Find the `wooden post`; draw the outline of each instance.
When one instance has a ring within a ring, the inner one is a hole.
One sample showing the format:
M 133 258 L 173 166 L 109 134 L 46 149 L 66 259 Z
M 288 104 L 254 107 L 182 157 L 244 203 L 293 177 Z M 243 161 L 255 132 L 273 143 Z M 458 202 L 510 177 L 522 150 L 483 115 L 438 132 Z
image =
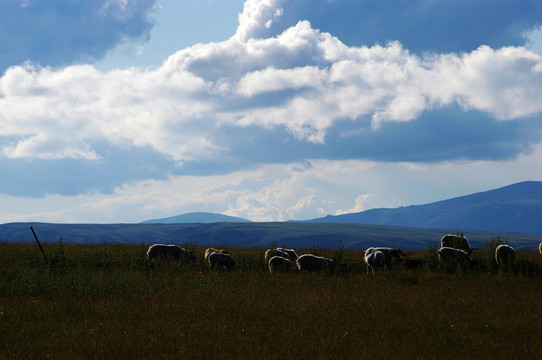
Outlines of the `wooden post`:
M 47 260 L 47 258 L 42 247 L 34 230 L 32 226 L 30 226 L 30 228 L 39 247 L 41 252 L 42 252 L 43 255 L 45 260 Z

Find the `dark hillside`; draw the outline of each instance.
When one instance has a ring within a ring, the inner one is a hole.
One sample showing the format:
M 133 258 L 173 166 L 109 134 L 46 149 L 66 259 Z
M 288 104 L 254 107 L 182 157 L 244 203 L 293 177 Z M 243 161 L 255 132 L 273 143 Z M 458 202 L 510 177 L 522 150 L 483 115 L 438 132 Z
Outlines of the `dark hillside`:
M 408 226 L 422 228 L 451 229 L 457 228 L 486 230 L 491 231 L 542 234 L 542 182 L 529 181 L 515 184 L 493 190 L 422 205 L 416 205 L 397 208 L 373 209 L 361 212 L 336 216 L 329 216 L 308 221 L 324 223 L 328 222 L 402 226 Z
M 424 229 L 408 227 L 352 224 L 328 223 L 223 223 L 201 224 L 60 224 L 34 223 L 14 223 L 0 225 L 0 242 L 35 242 L 29 226 L 33 226 L 41 242 L 48 243 L 57 243 L 61 237 L 65 243 L 93 244 L 114 243 L 137 244 L 167 243 L 192 244 L 199 246 L 232 247 L 268 247 L 274 242 L 279 246 L 298 248 L 308 248 L 315 247 L 329 249 L 338 248 L 341 241 L 346 249 L 364 249 L 371 246 L 387 246 L 415 250 L 425 250 L 429 246 L 436 246 L 440 244 L 440 239 L 444 234 L 462 231 L 469 239 L 473 247 L 479 247 L 489 240 L 499 235 L 507 240 L 519 250 L 536 250 L 542 238 L 540 235 L 469 230 L 464 228 L 446 229 Z

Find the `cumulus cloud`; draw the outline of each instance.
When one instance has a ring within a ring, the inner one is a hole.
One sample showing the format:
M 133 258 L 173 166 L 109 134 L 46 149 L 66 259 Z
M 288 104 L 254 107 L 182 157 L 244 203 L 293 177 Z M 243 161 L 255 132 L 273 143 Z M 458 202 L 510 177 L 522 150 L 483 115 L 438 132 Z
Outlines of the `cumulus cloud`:
M 364 194 L 357 197 L 356 196 L 354 208 L 353 206 L 352 208 L 346 210 L 340 209 L 335 212 L 334 215 L 340 215 L 344 214 L 361 212 L 365 210 L 367 210 L 365 206 L 364 205 L 370 198 L 374 196 L 374 194 Z
M 49 65 L 54 66 L 66 65 L 84 61 L 92 61 L 102 58 L 108 50 L 122 44 L 148 40 L 150 28 L 154 25 L 151 15 L 156 9 L 156 0 L 97 0 L 93 1 L 71 0 L 43 1 L 35 0 L 1 0 L 0 19 L 0 72 L 12 65 L 17 65 L 29 60 L 45 66 Z
M 192 95 L 204 87 L 203 81 L 184 71 L 172 71 L 166 67 L 151 72 L 141 71 L 134 68 L 103 73 L 88 65 L 73 66 L 57 70 L 26 65 L 9 68 L 0 80 L 0 107 L 3 113 L 0 118 L 4 126 L 0 131 L 0 135 L 17 139 L 1 150 L 6 157 L 44 158 L 75 157 L 78 153 L 81 158 L 91 159 L 99 157 L 89 144 L 95 141 L 106 141 L 117 146 L 151 146 L 157 150 L 178 160 L 184 159 L 191 148 L 198 148 L 200 153 L 204 153 L 210 145 L 203 134 L 184 133 L 175 130 L 184 124 L 189 128 L 191 122 L 196 121 L 200 112 L 204 112 L 210 105 L 197 100 Z M 50 144 L 54 144 L 55 151 L 51 151 Z
M 378 207 L 395 207 L 403 205 L 422 204 L 465 195 L 465 185 L 473 192 L 484 191 L 528 179 L 538 179 L 542 177 L 542 169 L 531 164 L 539 164 L 542 159 L 542 146 L 537 146 L 532 153 L 520 156 L 513 161 L 444 162 L 437 164 L 426 164 L 371 162 L 355 160 L 342 161 L 312 160 L 309 167 L 292 164 L 265 165 L 248 170 L 219 175 L 201 176 L 172 176 L 162 180 L 147 180 L 137 181 L 117 187 L 110 193 L 91 193 L 74 196 L 48 195 L 42 198 L 29 198 L 0 195 L 0 210 L 3 222 L 20 221 L 51 221 L 111 223 L 116 222 L 135 222 L 194 211 L 212 211 L 241 217 L 256 221 L 273 221 L 294 219 L 310 219 L 329 214 L 340 214 L 342 209 L 353 211 Z M 352 207 L 352 194 L 361 194 L 356 200 L 357 206 Z
M 347 123 L 370 134 L 378 134 L 385 123 L 415 121 L 424 113 L 459 105 L 464 111 L 476 111 L 499 120 L 513 120 L 537 117 L 542 110 L 538 97 L 542 90 L 542 57 L 521 47 L 490 48 L 484 45 L 469 53 L 419 56 L 411 53 L 398 42 L 368 47 L 349 47 L 330 34 L 313 29 L 308 22 L 302 21 L 273 38 L 240 41 L 235 37 L 221 43 L 201 44 L 179 51 L 155 69 L 130 69 L 101 72 L 88 65 L 72 66 L 57 70 L 28 64 L 9 68 L 0 80 L 0 118 L 5 125 L 0 131 L 0 135 L 8 139 L 1 152 L 5 158 L 62 158 L 101 159 L 100 149 L 92 147 L 95 141 L 104 141 L 113 146 L 150 147 L 180 164 L 214 157 L 218 154 L 228 153 L 233 141 L 223 140 L 221 130 L 227 128 L 286 129 L 293 143 L 325 144 L 331 142 L 335 129 Z
M 272 0 L 247 0 L 244 5 L 244 9 L 239 15 L 239 25 L 235 35 L 235 37 L 241 41 L 247 41 L 253 38 L 269 38 L 269 30 L 275 20 L 283 15 L 283 10 L 280 6 L 282 1 Z
M 438 163 L 449 161 L 488 161 L 513 158 L 533 150 L 542 139 L 542 102 L 542 57 L 520 46 L 489 46 L 481 44 L 465 52 L 413 51 L 401 37 L 355 45 L 344 40 L 340 29 L 328 32 L 314 10 L 307 10 L 309 1 L 248 0 L 239 18 L 239 29 L 227 41 L 195 45 L 178 51 L 154 68 L 129 68 L 103 72 L 90 65 L 75 65 L 59 68 L 28 62 L 8 68 L 0 79 L 0 166 L 23 178 L 28 168 L 44 170 L 48 167 L 77 169 L 61 175 L 45 174 L 39 179 L 16 182 L 0 179 L 0 192 L 28 196 L 51 194 L 100 194 L 102 200 L 89 204 L 88 211 L 124 209 L 128 203 L 156 217 L 158 209 L 175 211 L 190 210 L 188 203 L 205 212 L 221 207 L 225 213 L 257 220 L 282 220 L 314 217 L 369 207 L 380 198 L 361 195 L 352 209 L 352 196 L 346 201 L 339 194 L 348 189 L 350 194 L 377 194 L 376 190 L 355 188 L 355 177 L 364 176 L 362 171 L 349 172 L 345 167 L 372 168 L 376 162 Z M 123 21 L 148 14 L 154 2 L 102 2 L 98 12 Z M 323 9 L 350 7 L 355 14 L 366 11 L 370 2 L 322 1 Z M 413 2 L 410 11 L 418 11 L 426 3 L 426 14 L 437 11 L 432 2 Z M 381 17 L 380 3 L 373 2 L 375 20 Z M 508 24 L 519 22 L 526 15 L 514 15 Z M 448 6 L 467 6 L 460 1 Z
M 266 38 L 273 37 L 295 24 L 301 19 L 308 20 L 316 29 L 333 34 L 350 46 L 385 44 L 391 41 L 399 41 L 413 53 L 433 52 L 443 53 L 454 52 L 470 52 L 482 45 L 487 45 L 493 48 L 508 46 L 524 46 L 528 40 L 524 34 L 540 26 L 542 14 L 542 3 L 525 0 L 503 0 L 498 2 L 483 0 L 459 0 L 455 1 L 439 0 L 428 1 L 424 0 L 399 1 L 393 0 L 300 0 L 296 1 L 280 0 L 250 0 L 245 3 L 245 11 L 240 18 L 241 22 L 237 35 L 241 38 L 253 37 Z M 276 16 L 276 9 L 280 9 L 280 16 Z

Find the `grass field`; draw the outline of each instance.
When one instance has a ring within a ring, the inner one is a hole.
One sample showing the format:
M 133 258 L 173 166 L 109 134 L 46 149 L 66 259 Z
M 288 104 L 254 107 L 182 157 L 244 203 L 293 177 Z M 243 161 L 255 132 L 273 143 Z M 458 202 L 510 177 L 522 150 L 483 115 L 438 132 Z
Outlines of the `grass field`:
M 358 359 L 366 358 L 447 359 L 511 358 L 542 359 L 540 336 L 542 332 L 542 255 L 522 251 L 513 270 L 499 273 L 489 260 L 490 250 L 478 252 L 475 259 L 477 265 L 473 270 L 461 272 L 447 271 L 436 262 L 432 249 L 411 254 L 408 258 L 422 260 L 421 268 L 410 269 L 403 265 L 369 276 L 361 262 L 362 251 L 307 249 L 297 253 L 314 252 L 341 260 L 342 265 L 332 272 L 269 274 L 263 261 L 263 249 L 230 249 L 240 267 L 231 271 L 210 271 L 202 259 L 204 249 L 193 247 L 198 256 L 197 262 L 188 264 L 175 261 L 148 262 L 144 246 L 102 244 L 91 246 L 58 244 L 45 246 L 46 262 L 35 244 L 0 244 L 0 359 L 50 358 L 89 359 L 125 358 L 222 359 Z

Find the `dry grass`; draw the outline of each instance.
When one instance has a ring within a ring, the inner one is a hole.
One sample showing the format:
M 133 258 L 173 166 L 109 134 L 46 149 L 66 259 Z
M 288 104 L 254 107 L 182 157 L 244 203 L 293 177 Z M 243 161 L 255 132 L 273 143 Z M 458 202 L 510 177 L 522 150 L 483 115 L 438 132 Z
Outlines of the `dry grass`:
M 233 249 L 235 257 L 241 259 L 239 269 L 222 272 L 208 270 L 202 261 L 191 265 L 168 262 L 151 264 L 146 261 L 143 248 L 138 246 L 48 246 L 49 262 L 45 263 L 32 245 L 0 245 L 0 358 L 104 358 L 275 359 L 305 358 L 314 359 L 395 358 L 431 359 L 484 358 L 542 358 L 539 338 L 542 315 L 540 304 L 542 278 L 520 272 L 503 274 L 474 271 L 464 274 L 450 274 L 424 267 L 416 270 L 396 269 L 368 277 L 363 267 L 355 266 L 361 256 L 359 252 L 344 252 L 344 260 L 351 263 L 347 271 L 328 273 L 268 274 L 261 260 L 262 249 Z M 531 266 L 540 269 L 541 258 L 532 254 L 523 254 Z M 332 256 L 334 252 L 322 250 L 324 256 Z M 423 257 L 423 252 L 412 255 Z

